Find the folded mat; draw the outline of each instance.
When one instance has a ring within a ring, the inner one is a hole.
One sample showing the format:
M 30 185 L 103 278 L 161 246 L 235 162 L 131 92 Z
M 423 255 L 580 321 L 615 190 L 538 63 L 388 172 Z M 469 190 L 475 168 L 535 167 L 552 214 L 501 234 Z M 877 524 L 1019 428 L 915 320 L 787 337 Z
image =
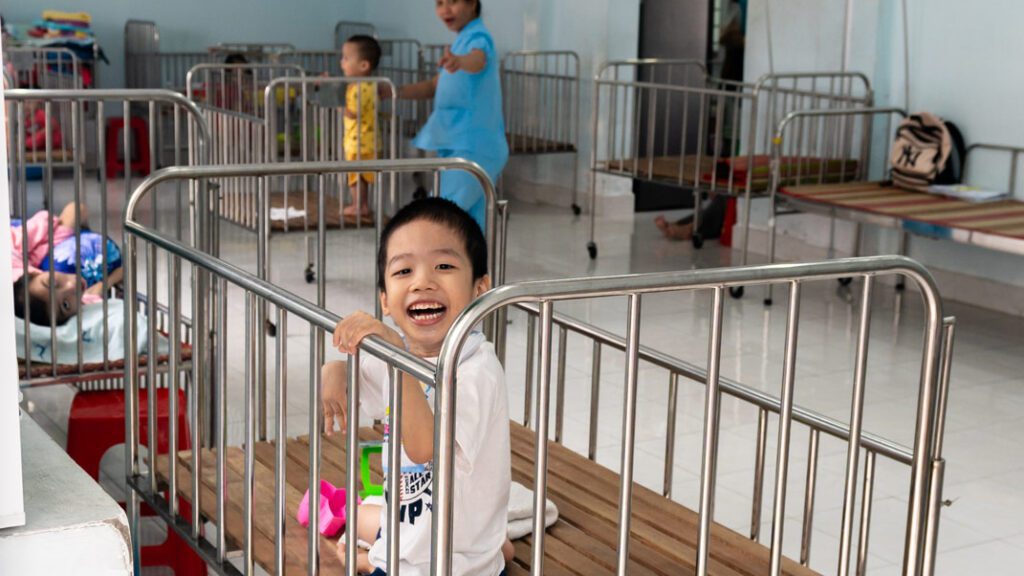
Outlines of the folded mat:
M 511 482 L 508 510 L 508 536 L 510 540 L 515 540 L 529 535 L 533 529 L 533 506 L 534 492 L 517 482 Z M 556 505 L 548 498 L 545 503 L 545 527 L 549 527 L 557 521 L 559 514 Z

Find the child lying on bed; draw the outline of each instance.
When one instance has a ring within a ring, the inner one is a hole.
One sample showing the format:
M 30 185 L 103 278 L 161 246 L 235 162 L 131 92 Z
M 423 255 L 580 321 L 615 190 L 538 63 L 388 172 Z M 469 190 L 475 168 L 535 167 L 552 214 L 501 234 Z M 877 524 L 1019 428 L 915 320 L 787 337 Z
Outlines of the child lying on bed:
M 400 333 L 361 311 L 346 317 L 335 329 L 333 344 L 342 353 L 353 353 L 365 337 L 373 335 L 425 359 L 435 360 L 454 320 L 471 301 L 489 289 L 486 243 L 480 228 L 468 214 L 448 200 L 433 198 L 413 202 L 398 212 L 382 232 L 378 261 L 380 298 L 384 313 L 393 319 Z M 504 574 L 512 549 L 506 537 L 510 474 L 510 445 L 505 375 L 491 344 L 478 332 L 467 338 L 457 369 L 459 391 L 456 411 L 453 569 L 455 576 Z M 433 388 L 405 374 L 403 381 L 402 430 L 402 466 L 400 472 L 402 491 L 397 502 L 401 505 L 400 552 L 401 573 L 408 576 L 427 575 L 430 567 L 432 511 L 431 479 L 434 442 Z M 375 576 L 385 575 L 387 552 L 387 518 L 385 506 L 365 503 L 359 507 L 357 538 L 373 544 L 368 552 L 359 552 L 358 571 Z M 363 354 L 360 364 L 360 407 L 370 418 L 388 418 L 388 366 L 378 359 Z M 334 429 L 335 419 L 345 422 L 347 399 L 345 362 L 330 362 L 323 367 L 323 404 L 328 434 Z
M 105 289 L 120 283 L 122 275 L 120 250 L 113 241 L 89 230 L 87 224 L 88 212 L 84 204 L 80 205 L 81 226 L 81 270 L 77 265 L 78 259 L 75 226 L 75 204 L 69 202 L 57 217 L 45 210 L 38 212 L 25 222 L 11 220 L 12 276 L 14 283 L 14 305 L 16 317 L 23 318 L 27 314 L 31 323 L 41 326 L 50 326 L 52 316 L 57 326 L 63 325 L 78 312 L 81 305 L 99 302 Z M 49 252 L 52 219 L 53 253 Z M 75 295 L 81 285 L 81 301 Z M 104 267 L 107 274 L 107 283 L 103 283 Z M 28 299 L 24 298 L 26 283 L 28 287 Z M 28 270 L 24 269 L 27 255 Z

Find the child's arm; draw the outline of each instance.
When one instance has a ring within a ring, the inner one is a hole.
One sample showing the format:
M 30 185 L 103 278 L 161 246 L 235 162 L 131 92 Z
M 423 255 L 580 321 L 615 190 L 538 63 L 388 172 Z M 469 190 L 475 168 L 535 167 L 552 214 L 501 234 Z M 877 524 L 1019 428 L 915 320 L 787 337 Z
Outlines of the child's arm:
M 399 99 L 424 100 L 431 99 L 435 95 L 438 77 L 434 76 L 433 78 L 415 83 L 402 85 L 397 88 Z M 383 98 L 389 98 L 391 95 L 387 85 L 381 85 L 380 93 Z
M 461 70 L 471 74 L 475 74 L 481 71 L 486 67 L 487 61 L 487 57 L 484 51 L 479 49 L 473 49 L 468 54 L 462 55 L 453 55 L 449 47 L 445 47 L 445 53 L 438 64 L 451 74 Z
M 419 381 L 410 375 L 402 373 L 403 398 L 402 405 L 402 444 L 408 457 L 418 465 L 433 459 L 434 417 Z M 341 352 L 350 354 L 354 353 L 363 339 L 370 335 L 377 335 L 398 348 L 404 348 L 404 343 L 398 333 L 366 313 L 357 312 L 340 321 L 333 334 L 333 345 Z
M 327 436 L 333 435 L 336 418 L 344 429 L 347 424 L 347 362 L 341 361 L 325 363 L 321 369 L 321 401 L 324 414 L 324 431 Z

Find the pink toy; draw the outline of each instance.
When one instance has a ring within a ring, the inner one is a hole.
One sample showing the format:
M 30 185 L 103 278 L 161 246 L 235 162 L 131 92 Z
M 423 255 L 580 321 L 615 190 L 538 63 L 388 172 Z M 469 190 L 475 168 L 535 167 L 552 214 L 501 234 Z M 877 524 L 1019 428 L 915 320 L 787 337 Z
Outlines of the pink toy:
M 319 530 L 322 535 L 332 537 L 342 530 L 346 522 L 346 490 L 342 488 L 337 488 L 325 480 L 320 480 Z M 296 517 L 299 523 L 304 527 L 308 527 L 310 518 L 309 507 L 309 491 L 307 490 L 299 506 Z

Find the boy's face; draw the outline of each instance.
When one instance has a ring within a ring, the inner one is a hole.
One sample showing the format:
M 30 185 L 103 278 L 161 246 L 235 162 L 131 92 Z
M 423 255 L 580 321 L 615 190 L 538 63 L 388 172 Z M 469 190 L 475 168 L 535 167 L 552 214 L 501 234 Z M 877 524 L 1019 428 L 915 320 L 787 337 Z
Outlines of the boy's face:
M 364 77 L 369 75 L 370 71 L 370 63 L 361 56 L 358 46 L 349 42 L 345 42 L 342 47 L 342 57 L 340 63 L 341 68 L 345 77 Z
M 469 0 L 435 0 L 436 4 L 435 7 L 437 16 L 441 19 L 448 29 L 454 32 L 459 32 L 471 21 L 476 18 L 476 2 Z
M 489 289 L 491 280 L 486 276 L 474 281 L 471 264 L 465 246 L 465 241 L 449 228 L 427 220 L 416 220 L 395 230 L 388 241 L 385 271 L 385 291 L 380 294 L 383 312 L 392 318 L 404 335 L 411 352 L 421 357 L 433 357 L 438 355 L 443 341 L 455 319 L 471 301 Z
M 52 286 L 54 293 L 54 302 L 57 309 L 56 319 L 58 324 L 62 324 L 68 318 L 75 315 L 79 308 L 79 302 L 76 296 L 76 286 L 80 285 L 84 293 L 86 287 L 84 280 L 74 274 L 55 272 Z M 42 303 L 45 307 L 49 308 L 49 302 L 51 285 L 49 272 L 32 272 L 29 277 L 28 284 L 30 301 Z

